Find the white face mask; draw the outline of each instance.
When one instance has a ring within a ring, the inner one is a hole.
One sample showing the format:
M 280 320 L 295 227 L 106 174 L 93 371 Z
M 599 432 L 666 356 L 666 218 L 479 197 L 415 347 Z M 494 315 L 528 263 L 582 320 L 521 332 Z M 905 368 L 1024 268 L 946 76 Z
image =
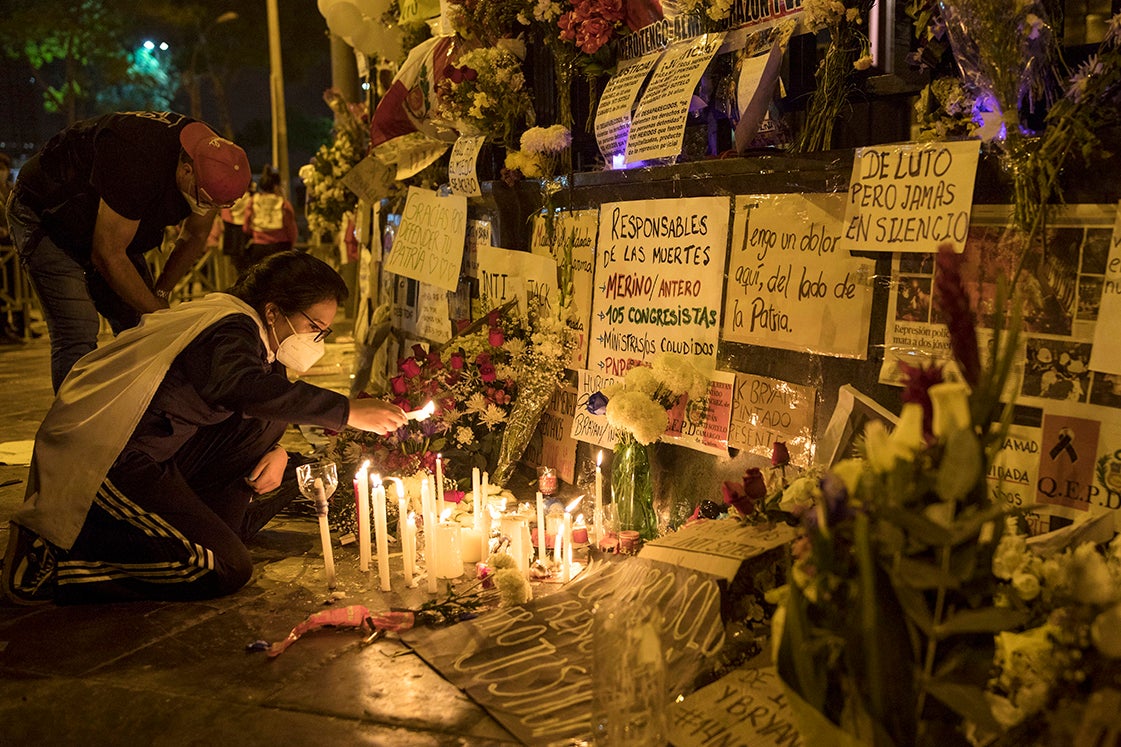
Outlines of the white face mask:
M 296 332 L 290 321 L 284 317 L 293 333 L 280 342 L 275 355 L 277 360 L 287 368 L 297 373 L 303 373 L 309 370 L 325 353 L 325 345 L 323 341 L 315 342 L 316 332 L 310 332 L 304 333 Z
M 194 197 L 188 193 L 180 190 L 182 195 L 193 213 L 197 215 L 207 215 L 213 208 L 202 205 L 194 199 Z

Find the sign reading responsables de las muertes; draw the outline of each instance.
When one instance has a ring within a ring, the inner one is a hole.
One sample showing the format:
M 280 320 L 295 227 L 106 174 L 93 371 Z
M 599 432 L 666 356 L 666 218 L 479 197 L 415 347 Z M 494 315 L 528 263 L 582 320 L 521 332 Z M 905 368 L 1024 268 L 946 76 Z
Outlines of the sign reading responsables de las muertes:
M 979 154 L 979 141 L 911 143 L 857 148 L 847 195 L 844 229 L 838 249 L 851 251 L 933 252 L 945 241 L 951 242 L 958 253 L 963 251 L 969 227 L 973 190 Z
M 386 271 L 432 284 L 449 291 L 455 291 L 458 285 L 466 234 L 467 208 L 464 195 L 440 196 L 434 191 L 410 187 L 398 230 L 384 267 Z

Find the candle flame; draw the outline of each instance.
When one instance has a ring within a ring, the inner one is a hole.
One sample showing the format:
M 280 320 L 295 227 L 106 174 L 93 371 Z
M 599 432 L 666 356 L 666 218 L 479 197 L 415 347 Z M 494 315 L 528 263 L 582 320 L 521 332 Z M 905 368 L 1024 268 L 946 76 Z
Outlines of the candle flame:
M 421 421 L 426 419 L 432 415 L 435 410 L 435 406 L 434 402 L 430 400 L 420 409 L 411 411 L 406 414 L 407 419 Z
M 402 500 L 405 496 L 405 490 L 403 481 L 401 478 L 392 476 L 387 476 L 386 479 L 395 483 L 397 488 L 398 497 Z
M 373 487 L 382 487 L 382 477 L 378 474 L 374 474 L 371 479 L 371 483 Z
M 584 514 L 581 513 L 576 516 L 575 525 L 578 526 L 585 524 L 585 519 Z
M 448 508 L 443 511 L 440 516 L 440 522 L 446 521 L 449 519 L 452 513 L 452 509 Z
M 570 503 L 565 506 L 565 512 L 569 513 L 579 506 L 585 495 L 580 495 L 574 499 Z
M 406 520 L 408 524 L 415 526 L 416 519 L 416 515 L 414 511 L 409 511 Z
M 596 463 L 598 468 L 601 466 L 603 458 L 603 452 L 604 451 L 600 450 L 597 455 L 597 459 Z

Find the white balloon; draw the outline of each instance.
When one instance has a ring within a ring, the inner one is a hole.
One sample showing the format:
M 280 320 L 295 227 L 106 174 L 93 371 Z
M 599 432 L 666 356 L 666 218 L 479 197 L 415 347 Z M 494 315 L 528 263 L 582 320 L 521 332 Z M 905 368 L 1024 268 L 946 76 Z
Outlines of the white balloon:
M 388 8 L 388 2 L 380 2 L 377 0 L 352 0 L 363 15 L 376 21 L 380 21 L 381 17 Z
M 341 0 L 317 0 L 317 7 L 321 15 L 326 16 L 329 8 L 337 4 Z
M 325 16 L 329 28 L 336 36 L 353 36 L 361 28 L 363 21 L 361 13 L 354 4 L 345 0 L 340 0 L 330 7 Z
M 396 61 L 401 55 L 401 48 L 400 29 L 395 26 L 391 28 L 381 23 L 367 19 L 362 28 L 354 34 L 352 47 L 370 56 L 376 55 Z

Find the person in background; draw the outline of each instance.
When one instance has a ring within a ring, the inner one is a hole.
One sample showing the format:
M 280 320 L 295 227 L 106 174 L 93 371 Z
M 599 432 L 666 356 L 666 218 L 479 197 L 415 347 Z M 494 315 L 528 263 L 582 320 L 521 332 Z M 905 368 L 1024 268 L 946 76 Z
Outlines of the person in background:
M 244 194 L 252 176 L 245 151 L 231 141 L 220 137 L 206 124 L 172 112 L 139 111 L 109 114 L 76 123 L 53 137 L 23 165 L 15 185 L 9 209 L 10 228 L 22 262 L 39 297 L 51 340 L 51 377 L 56 392 L 76 361 L 97 346 L 101 315 L 107 319 L 115 334 L 136 325 L 143 314 L 168 307 L 168 295 L 203 255 L 216 212 Z M 144 254 L 160 246 L 165 227 L 182 225 L 159 278 L 153 281 Z
M 246 249 L 249 238 L 244 230 L 246 211 L 253 194 L 256 190 L 256 185 L 251 180 L 248 190 L 229 207 L 223 208 L 220 212 L 223 229 L 222 238 L 222 251 L 232 264 L 239 277 L 250 265 L 246 258 Z
M 394 404 L 375 398 L 356 399 L 288 377 L 288 370 L 305 372 L 320 358 L 339 304 L 348 296 L 345 282 L 328 264 L 302 251 L 274 253 L 241 277 L 227 293 L 211 293 L 204 298 L 146 315 L 141 323 L 80 360 L 60 390 L 36 436 L 25 504 L 14 514 L 0 584 L 7 599 L 21 605 L 145 599 L 186 600 L 230 594 L 248 582 L 254 566 L 243 542 L 284 506 L 282 502 L 252 500 L 279 487 L 289 457 L 278 441 L 289 423 L 312 424 L 339 431 L 348 426 L 384 435 L 406 424 L 406 414 Z
M 11 236 L 7 216 L 7 208 L 12 190 L 12 160 L 6 153 L 0 153 L 0 262 L 6 263 L 15 259 L 9 259 L 11 250 L 14 245 Z M 0 320 L 3 329 L 0 329 L 0 343 L 17 342 L 22 342 L 22 337 L 9 313 Z M 16 274 L 7 271 L 5 266 L 4 270 L 7 281 L 11 283 Z
M 246 208 L 244 230 L 251 238 L 246 251 L 249 266 L 270 255 L 291 249 L 299 236 L 294 207 L 284 195 L 278 171 L 266 164 L 258 181 L 256 193 L 252 195 Z

